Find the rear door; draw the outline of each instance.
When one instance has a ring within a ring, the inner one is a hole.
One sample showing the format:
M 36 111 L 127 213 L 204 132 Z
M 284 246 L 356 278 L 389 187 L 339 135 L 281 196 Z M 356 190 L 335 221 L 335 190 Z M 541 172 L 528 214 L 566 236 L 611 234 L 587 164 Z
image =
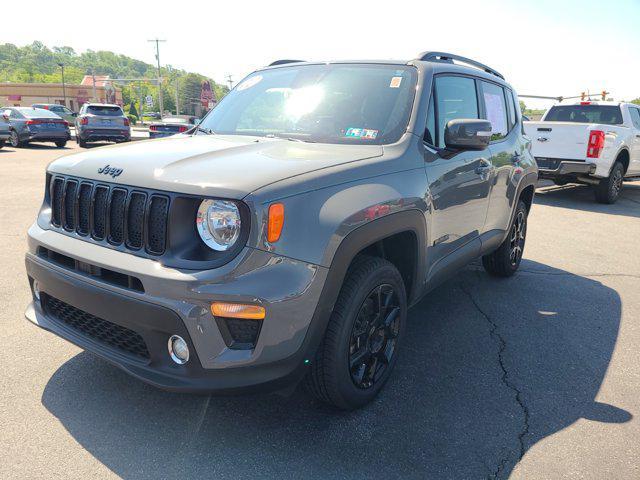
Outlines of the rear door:
M 480 110 L 476 80 L 472 77 L 449 74 L 435 76 L 424 140 L 426 149 L 425 156 L 425 165 L 433 208 L 431 228 L 431 273 L 435 274 L 438 269 L 434 264 L 455 252 L 460 261 L 464 263 L 479 254 L 479 236 L 482 231 L 487 210 L 491 177 L 491 170 L 489 166 L 489 150 L 479 151 L 455 151 L 445 150 L 444 131 L 448 122 L 455 119 L 480 119 Z
M 492 125 L 492 135 L 489 149 L 491 153 L 490 160 L 495 170 L 491 182 L 491 190 L 488 210 L 484 230 L 488 232 L 499 234 L 508 228 L 515 194 L 515 186 L 512 182 L 513 172 L 526 146 L 522 140 L 519 119 L 516 112 L 515 99 L 511 90 L 499 84 L 484 80 L 480 82 L 483 117 L 490 121 Z
M 631 142 L 630 162 L 629 164 L 628 173 L 635 174 L 640 174 L 640 107 L 628 106 L 632 121 L 633 136 Z

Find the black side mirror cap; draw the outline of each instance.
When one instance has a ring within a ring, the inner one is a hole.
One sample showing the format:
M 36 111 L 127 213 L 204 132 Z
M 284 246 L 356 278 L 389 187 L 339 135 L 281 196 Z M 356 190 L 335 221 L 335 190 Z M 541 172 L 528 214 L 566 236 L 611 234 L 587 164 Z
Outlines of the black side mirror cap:
M 491 140 L 492 128 L 491 124 L 488 120 L 480 119 L 456 119 L 448 122 L 445 128 L 444 134 L 446 147 L 450 149 L 459 150 L 483 150 L 487 148 Z

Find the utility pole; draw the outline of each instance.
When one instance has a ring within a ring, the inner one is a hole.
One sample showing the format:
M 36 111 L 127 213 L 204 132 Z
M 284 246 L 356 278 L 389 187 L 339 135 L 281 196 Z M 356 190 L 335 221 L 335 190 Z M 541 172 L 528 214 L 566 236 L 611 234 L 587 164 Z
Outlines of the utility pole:
M 147 41 L 151 42 L 155 42 L 156 48 L 156 55 L 158 75 L 158 81 L 157 79 L 158 87 L 158 95 L 160 111 L 160 116 L 162 119 L 163 111 L 163 100 L 162 91 L 161 76 L 161 72 L 159 52 L 159 42 L 165 42 L 166 40 L 156 38 Z
M 61 68 L 62 80 L 63 94 L 63 98 L 64 106 L 66 106 L 66 90 L 65 86 L 64 69 L 64 64 L 62 63 L 58 63 L 58 67 L 59 65 Z
M 91 70 L 93 88 L 92 91 L 92 97 L 94 102 L 98 101 L 97 100 L 96 95 L 96 85 L 95 72 L 93 68 Z
M 229 90 L 232 90 L 233 88 L 233 84 L 232 75 L 230 74 L 229 73 L 226 77 L 228 85 L 229 85 Z
M 179 77 L 176 77 L 175 86 L 176 90 L 175 91 L 175 99 L 176 111 L 176 115 L 180 115 L 179 110 Z

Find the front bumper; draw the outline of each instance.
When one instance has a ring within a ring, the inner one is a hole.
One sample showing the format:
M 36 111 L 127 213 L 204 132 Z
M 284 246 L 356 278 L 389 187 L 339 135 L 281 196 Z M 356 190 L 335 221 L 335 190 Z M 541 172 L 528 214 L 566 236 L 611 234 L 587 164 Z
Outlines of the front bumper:
M 134 376 L 158 387 L 175 391 L 218 393 L 231 393 L 282 389 L 302 378 L 306 370 L 304 361 L 317 346 L 318 334 L 311 326 L 326 276 L 326 269 L 277 257 L 266 252 L 249 249 L 241 254 L 238 262 L 219 268 L 223 272 L 206 271 L 187 274 L 149 265 L 151 270 L 146 270 L 143 265 L 157 262 L 87 244 L 35 226 L 29 232 L 30 252 L 25 259 L 30 283 L 38 281 L 41 299 L 33 301 L 26 313 L 27 318 L 37 325 L 109 361 Z M 255 301 L 265 306 L 267 313 L 255 347 L 251 350 L 235 350 L 227 345 L 208 307 L 212 300 Z M 67 304 L 70 309 L 124 328 L 142 337 L 148 353 L 147 359 L 103 341 L 104 334 L 90 335 L 66 323 L 48 307 L 48 297 Z M 85 274 L 50 262 L 35 253 L 39 245 L 58 250 L 83 262 L 87 262 L 127 274 L 136 274 L 144 286 L 145 293 L 109 284 Z M 191 355 L 186 365 L 178 365 L 170 359 L 167 345 L 169 337 L 175 333 L 187 341 Z M 124 270 L 122 261 L 129 261 L 129 267 L 139 267 L 137 272 Z M 102 254 L 113 260 L 105 266 Z M 148 275 L 154 268 L 157 272 L 155 276 Z

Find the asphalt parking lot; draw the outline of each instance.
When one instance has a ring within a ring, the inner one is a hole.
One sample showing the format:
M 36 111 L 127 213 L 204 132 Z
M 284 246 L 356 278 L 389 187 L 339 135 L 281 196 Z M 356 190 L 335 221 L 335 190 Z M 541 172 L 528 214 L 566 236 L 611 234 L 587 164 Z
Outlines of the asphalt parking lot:
M 30 297 L 23 262 L 26 232 L 41 203 L 45 166 L 52 160 L 77 148 L 73 142 L 64 150 L 46 146 L 0 150 L 0 263 L 1 328 L 4 335 L 0 356 L 2 371 L 0 378 L 0 477 L 5 478 L 348 478 L 442 478 L 463 479 L 497 478 L 640 478 L 640 182 L 628 183 L 617 205 L 596 205 L 587 187 L 546 187 L 539 189 L 531 215 L 524 261 L 520 272 L 510 280 L 493 280 L 475 264 L 428 296 L 410 311 L 408 333 L 394 377 L 374 404 L 356 413 L 336 412 L 316 403 L 300 389 L 291 396 L 213 397 L 172 394 L 151 388 L 70 344 L 29 324 L 22 315 Z

